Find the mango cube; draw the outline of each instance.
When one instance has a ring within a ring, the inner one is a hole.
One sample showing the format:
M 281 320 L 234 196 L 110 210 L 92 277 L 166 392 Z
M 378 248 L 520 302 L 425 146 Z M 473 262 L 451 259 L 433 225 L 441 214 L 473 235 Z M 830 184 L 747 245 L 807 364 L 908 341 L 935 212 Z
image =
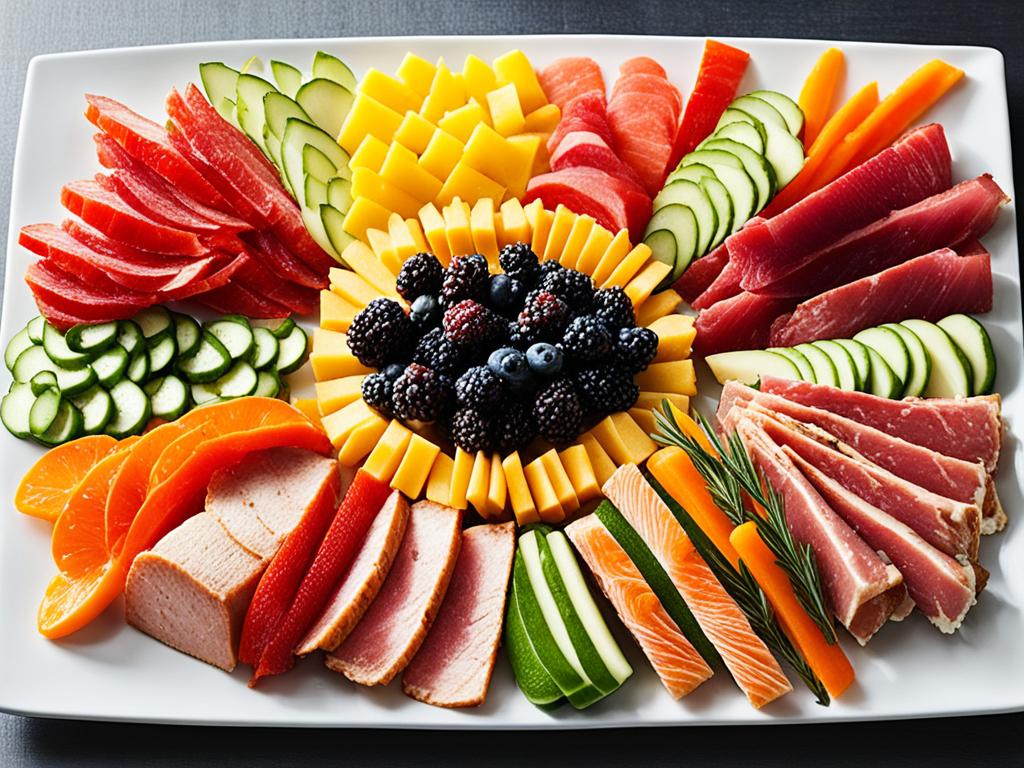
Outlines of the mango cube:
M 316 398 L 295 398 L 291 400 L 291 405 L 301 412 L 312 421 L 317 424 L 321 424 L 319 406 Z
M 411 151 L 418 155 L 425 151 L 434 133 L 437 129 L 435 125 L 427 120 L 415 111 L 407 111 L 395 135 L 394 140 Z
M 469 254 L 474 251 L 470 217 L 471 213 L 469 206 L 457 197 L 443 209 L 443 213 L 448 247 L 453 256 Z
M 657 446 L 646 431 L 626 412 L 619 412 L 611 415 L 610 417 L 622 441 L 626 446 L 630 454 L 632 463 L 640 464 L 657 449 Z
M 657 319 L 648 326 L 658 337 L 658 350 L 654 362 L 662 362 L 685 359 L 690 356 L 692 345 L 696 335 L 693 318 L 685 315 L 673 314 Z
M 448 505 L 456 509 L 466 509 L 468 504 L 467 494 L 475 462 L 475 455 L 464 451 L 457 447 L 454 459 Z
M 642 390 L 671 392 L 692 397 L 697 394 L 694 365 L 691 359 L 653 363 L 645 370 L 636 375 L 635 382 Z
M 402 460 L 414 433 L 396 420 L 392 420 L 364 464 L 362 469 L 383 483 L 390 483 Z
M 440 130 L 436 130 L 425 149 L 421 154 L 419 160 L 420 165 L 429 173 L 439 179 L 447 179 L 462 157 L 464 152 L 464 144 L 447 132 Z
M 436 503 L 445 505 L 449 505 L 452 473 L 454 468 L 454 460 L 443 452 L 438 454 L 432 467 L 427 483 L 426 498 Z
M 507 500 L 507 486 L 500 455 L 496 453 L 490 457 L 490 474 L 487 498 L 488 519 L 502 519 L 505 515 L 505 511 Z
M 523 132 L 525 125 L 525 119 L 516 88 L 514 84 L 510 83 L 489 92 L 486 96 L 492 124 L 496 131 L 503 136 L 510 136 Z
M 444 205 L 457 197 L 474 202 L 484 197 L 501 200 L 506 188 L 468 165 L 461 160 L 450 173 L 436 200 Z
M 449 111 L 457 108 L 467 102 L 465 84 L 461 74 L 452 73 L 442 59 L 438 63 L 429 91 L 420 109 L 420 113 L 429 121 L 436 124 Z
M 616 470 L 616 465 L 607 452 L 591 431 L 580 436 L 580 443 L 586 451 L 598 483 L 602 486 Z
M 531 112 L 542 107 L 547 104 L 547 98 L 529 59 L 522 51 L 517 49 L 504 54 L 493 61 L 493 68 L 499 85 L 513 84 L 517 93 L 519 102 L 524 112 Z
M 436 73 L 436 68 L 434 64 L 410 52 L 406 54 L 397 71 L 397 75 L 402 82 L 421 97 L 425 97 L 429 92 Z
M 379 203 L 367 197 L 358 197 L 353 200 L 352 205 L 346 215 L 343 226 L 344 231 L 359 239 L 365 239 L 365 234 L 368 229 L 375 229 L 382 230 L 386 228 L 388 218 L 391 211 Z
M 624 229 L 614 235 L 611 242 L 595 268 L 592 277 L 597 285 L 602 285 L 631 250 L 628 231 Z
M 558 261 L 560 257 L 565 244 L 578 216 L 565 205 L 559 204 L 556 209 L 543 253 L 537 252 L 542 261 Z
M 589 235 L 595 224 L 595 220 L 590 215 L 579 215 L 574 222 L 558 260 L 564 266 L 568 268 L 575 268 Z
M 627 285 L 648 261 L 651 255 L 651 248 L 644 243 L 639 243 L 628 253 L 599 287 L 604 288 L 615 286 L 623 287 Z
M 374 415 L 351 430 L 338 452 L 338 461 L 343 466 L 354 467 L 368 455 L 378 443 L 388 426 L 388 420 L 378 415 Z
M 557 104 L 546 104 L 527 113 L 524 118 L 524 132 L 549 133 L 554 131 L 561 119 L 561 112 Z
M 331 289 L 347 301 L 356 306 L 361 307 L 367 306 L 373 299 L 378 297 L 378 291 L 363 278 L 354 271 L 342 268 L 330 268 L 329 274 Z
M 366 198 L 374 201 L 389 212 L 385 217 L 383 226 L 376 226 L 375 229 L 386 229 L 386 222 L 391 211 L 397 212 L 404 217 L 416 215 L 422 204 L 416 198 L 396 185 L 384 179 L 380 174 L 365 168 L 359 168 L 352 172 L 352 194 L 355 199 Z
M 503 247 L 518 242 L 528 242 L 530 238 L 530 228 L 523 208 L 518 198 L 510 198 L 501 204 L 500 215 L 497 220 L 499 245 Z
M 486 111 L 486 95 L 498 86 L 497 78 L 492 68 L 485 61 L 472 54 L 466 57 L 462 72 L 467 94 L 478 102 Z
M 565 515 L 551 482 L 539 458 L 526 465 L 523 469 L 529 488 L 540 518 L 543 522 L 556 523 L 564 520 Z
M 384 265 L 372 249 L 359 241 L 354 241 L 344 251 L 342 255 L 345 262 L 352 270 L 383 295 L 397 298 L 396 281 L 395 275 Z
M 514 179 L 519 170 L 513 165 L 516 159 L 512 145 L 492 128 L 484 123 L 478 123 L 467 140 L 462 162 L 504 186 Z
M 534 522 L 539 522 L 540 518 L 531 493 L 518 452 L 513 452 L 504 458 L 502 464 L 509 500 L 517 523 L 521 526 Z
M 442 182 L 419 165 L 417 156 L 413 151 L 398 143 L 393 143 L 389 149 L 380 170 L 381 178 L 410 195 L 417 200 L 433 200 L 441 190 Z
M 498 261 L 499 253 L 495 228 L 494 200 L 485 197 L 476 202 L 471 210 L 470 222 L 475 252 L 483 255 L 489 261 L 492 273 L 501 270 Z
M 319 381 L 369 373 L 373 371 L 360 363 L 348 346 L 345 334 L 321 327 L 314 330 L 310 362 L 315 378 Z
M 452 255 L 447 240 L 445 220 L 441 212 L 433 204 L 429 203 L 420 209 L 418 213 L 424 235 L 429 245 L 429 249 L 444 265 L 448 264 Z
M 417 110 L 424 98 L 403 82 L 380 71 L 375 68 L 370 68 L 364 75 L 359 84 L 359 92 L 368 95 L 383 105 L 403 115 L 407 110 Z
M 399 465 L 392 478 L 390 484 L 392 488 L 400 491 L 411 499 L 416 499 L 419 495 L 427 481 L 433 464 L 440 451 L 440 447 L 417 434 L 413 434 Z
M 539 459 L 549 480 L 564 514 L 568 515 L 580 508 L 580 504 L 571 481 L 555 449 L 551 449 L 540 456 Z
M 328 437 L 336 448 L 341 448 L 351 432 L 363 423 L 370 420 L 376 413 L 361 399 L 355 401 L 344 407 L 323 417 L 321 422 Z
M 475 455 L 469 483 L 467 490 L 467 501 L 480 515 L 486 517 L 487 507 L 487 497 L 490 478 L 490 459 L 484 451 L 478 451 Z
M 352 106 L 342 125 L 337 142 L 351 155 L 368 133 L 389 144 L 401 124 L 404 112 L 397 111 L 383 104 L 367 94 L 358 92 Z
M 639 326 L 649 327 L 658 319 L 676 312 L 682 300 L 681 296 L 674 290 L 670 289 L 655 294 L 642 303 L 637 310 L 637 322 Z
M 320 292 L 320 323 L 322 328 L 332 331 L 341 332 L 347 331 L 354 317 L 361 309 L 329 290 L 325 289 Z
M 672 267 L 664 262 L 652 261 L 645 266 L 643 270 L 626 285 L 624 290 L 634 304 L 638 306 L 645 302 L 655 289 L 667 279 L 672 271 Z
M 610 231 L 599 225 L 594 224 L 577 259 L 575 269 L 589 275 L 593 275 L 602 257 L 612 243 L 613 235 Z
M 554 212 L 544 209 L 542 203 L 538 198 L 535 202 L 541 204 L 535 208 L 530 208 L 535 204 L 531 203 L 526 207 L 532 232 L 531 249 L 537 254 L 543 254 L 554 218 Z
M 487 116 L 483 108 L 475 100 L 470 102 L 456 109 L 449 111 L 438 123 L 438 127 L 464 143 L 467 142 L 478 125 L 485 123 Z
M 376 229 L 367 229 L 365 237 L 374 255 L 392 276 L 397 276 L 401 266 L 389 233 Z M 361 243 L 359 241 L 355 241 L 353 245 Z
M 368 134 L 362 140 L 350 159 L 349 165 L 351 169 L 364 168 L 376 172 L 380 170 L 388 151 L 389 145 L 375 136 Z
M 318 381 L 315 385 L 319 414 L 324 415 L 331 413 L 361 398 L 361 386 L 365 375 L 355 375 Z
M 561 463 L 571 483 L 576 496 L 581 505 L 591 500 L 601 496 L 601 489 L 585 446 L 578 443 L 565 449 L 558 454 Z
M 541 156 L 543 143 L 538 134 L 520 134 L 508 137 L 508 142 L 513 154 L 511 162 L 514 173 L 510 176 L 507 186 L 511 196 L 521 197 L 525 195 L 529 179 L 533 176 L 547 171 L 545 158 L 543 170 L 537 168 L 537 158 Z M 543 150 L 544 155 L 546 159 L 546 150 Z

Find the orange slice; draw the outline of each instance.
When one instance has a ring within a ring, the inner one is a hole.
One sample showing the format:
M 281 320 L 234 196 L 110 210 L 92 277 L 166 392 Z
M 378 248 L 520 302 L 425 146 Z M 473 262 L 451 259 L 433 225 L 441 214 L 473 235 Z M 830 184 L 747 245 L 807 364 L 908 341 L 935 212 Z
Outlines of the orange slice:
M 118 441 L 106 435 L 95 435 L 81 438 L 53 448 L 41 457 L 24 476 L 17 489 L 14 500 L 15 507 L 22 513 L 52 522 L 57 519 L 74 490 L 94 465 L 101 459 L 115 449 Z

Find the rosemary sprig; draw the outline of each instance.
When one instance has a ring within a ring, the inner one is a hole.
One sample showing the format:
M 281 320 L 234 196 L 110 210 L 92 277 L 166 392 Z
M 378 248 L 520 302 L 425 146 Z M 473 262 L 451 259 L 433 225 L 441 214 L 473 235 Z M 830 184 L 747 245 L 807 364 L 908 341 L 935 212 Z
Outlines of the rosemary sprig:
M 811 547 L 794 542 L 787 524 L 783 500 L 763 475 L 755 467 L 738 434 L 732 433 L 724 445 L 700 412 L 696 413 L 697 420 L 719 456 L 714 456 L 680 428 L 666 400 L 662 412 L 654 411 L 658 433 L 651 437 L 659 443 L 676 446 L 685 451 L 703 478 L 716 505 L 737 525 L 753 520 L 762 539 L 775 556 L 777 563 L 787 575 L 800 604 L 819 628 L 830 645 L 837 640 L 834 624 L 825 602 L 820 575 Z M 766 511 L 765 517 L 749 511 L 744 502 L 744 492 Z

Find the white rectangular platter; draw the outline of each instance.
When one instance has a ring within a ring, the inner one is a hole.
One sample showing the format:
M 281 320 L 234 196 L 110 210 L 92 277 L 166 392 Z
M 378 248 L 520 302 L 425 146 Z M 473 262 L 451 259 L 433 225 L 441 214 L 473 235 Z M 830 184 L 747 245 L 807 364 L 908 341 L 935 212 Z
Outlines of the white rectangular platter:
M 471 711 L 445 711 L 408 700 L 395 685 L 383 690 L 361 688 L 324 669 L 317 657 L 305 659 L 293 673 L 263 681 L 257 691 L 246 687 L 247 669 L 226 674 L 165 647 L 124 624 L 120 601 L 91 626 L 62 642 L 49 642 L 35 632 L 36 605 L 54 569 L 49 553 L 49 526 L 16 513 L 10 503 L 20 477 L 42 452 L 37 446 L 0 434 L 0 500 L 0 710 L 39 716 L 197 724 L 435 728 L 576 728 L 701 724 L 741 724 L 884 719 L 1024 710 L 1024 528 L 1016 517 L 1023 504 L 1019 476 L 1024 473 L 1024 452 L 1017 436 L 1024 407 L 1021 374 L 1022 349 L 1021 294 L 1013 204 L 1009 204 L 984 242 L 994 256 L 995 311 L 982 318 L 993 338 L 1000 368 L 996 382 L 1008 424 L 998 488 L 1011 520 L 1006 531 L 983 542 L 981 561 L 993 573 L 988 587 L 957 636 L 942 636 L 919 615 L 883 629 L 866 650 L 847 643 L 859 682 L 828 709 L 815 704 L 812 695 L 802 688 L 760 712 L 752 709 L 724 672 L 678 703 L 665 692 L 630 638 L 619 635 L 637 673 L 618 693 L 582 713 L 567 706 L 553 713 L 536 709 L 517 691 L 505 657 L 500 656 L 486 705 Z M 34 59 L 29 68 L 15 162 L 0 344 L 37 312 L 22 278 L 31 256 L 16 244 L 19 226 L 62 219 L 58 190 L 67 180 L 91 177 L 98 169 L 91 138 L 94 129 L 82 116 L 86 91 L 110 96 L 159 121 L 169 88 L 197 80 L 199 62 L 221 60 L 237 66 L 253 54 L 306 66 L 321 47 L 346 59 L 358 76 L 370 66 L 392 72 L 407 51 L 459 65 L 469 52 L 487 58 L 521 47 L 539 68 L 560 56 L 589 55 L 600 61 L 611 84 L 622 60 L 644 54 L 660 61 L 685 95 L 693 81 L 705 40 L 698 38 L 570 36 L 261 41 L 197 44 L 50 55 Z M 945 126 L 954 156 L 954 176 L 958 181 L 988 171 L 1010 196 L 1014 197 L 1003 57 L 996 49 L 912 46 L 837 42 L 847 55 L 846 93 L 874 79 L 884 95 L 925 61 L 938 56 L 965 70 L 968 77 L 927 116 Z M 767 87 L 796 96 L 807 72 L 828 43 L 817 41 L 747 39 L 731 41 L 753 54 L 742 91 Z M 716 392 L 705 369 L 702 384 Z M 9 374 L 3 370 L 0 385 L 6 392 Z

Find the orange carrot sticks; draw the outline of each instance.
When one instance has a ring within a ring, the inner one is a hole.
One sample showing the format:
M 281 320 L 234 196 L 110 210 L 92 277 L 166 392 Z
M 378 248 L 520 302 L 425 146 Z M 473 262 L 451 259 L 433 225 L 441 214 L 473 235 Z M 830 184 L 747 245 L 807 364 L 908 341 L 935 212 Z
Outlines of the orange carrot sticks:
M 805 118 L 803 139 L 805 147 L 812 144 L 831 113 L 834 98 L 843 73 L 845 61 L 843 52 L 837 48 L 829 48 L 820 57 L 809 74 L 800 93 L 798 101 Z

